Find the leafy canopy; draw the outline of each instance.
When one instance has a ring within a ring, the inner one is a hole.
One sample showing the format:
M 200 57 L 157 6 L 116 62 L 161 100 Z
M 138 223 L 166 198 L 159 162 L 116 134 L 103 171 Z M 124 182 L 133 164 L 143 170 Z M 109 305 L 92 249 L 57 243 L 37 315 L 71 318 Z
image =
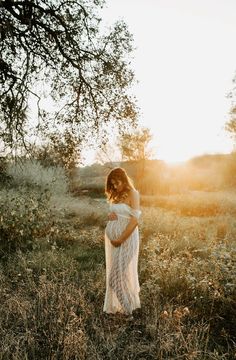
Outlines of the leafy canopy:
M 152 138 L 152 135 L 149 128 L 139 128 L 132 132 L 133 133 L 128 132 L 124 133 L 120 137 L 119 145 L 122 156 L 122 159 L 126 161 L 136 161 L 145 160 L 149 159 L 152 155 L 152 151 L 148 148 L 150 142 Z
M 103 138 L 106 133 L 106 123 L 115 122 L 120 131 L 125 129 L 127 125 L 136 123 L 137 112 L 135 101 L 129 94 L 129 88 L 134 80 L 134 75 L 129 66 L 129 56 L 133 49 L 133 39 L 124 22 L 118 22 L 107 32 L 101 30 L 101 20 L 99 13 L 105 3 L 101 0 L 26 0 L 22 1 L 12 0 L 2 0 L 0 5 L 0 138 L 6 144 L 13 146 L 14 141 L 24 143 L 29 127 L 29 118 L 28 114 L 29 100 L 33 98 L 37 100 L 38 117 L 37 129 L 47 131 L 53 125 L 76 129 L 78 137 L 81 141 L 91 139 L 91 135 L 98 134 Z M 56 109 L 53 113 L 41 105 L 44 93 L 56 102 Z

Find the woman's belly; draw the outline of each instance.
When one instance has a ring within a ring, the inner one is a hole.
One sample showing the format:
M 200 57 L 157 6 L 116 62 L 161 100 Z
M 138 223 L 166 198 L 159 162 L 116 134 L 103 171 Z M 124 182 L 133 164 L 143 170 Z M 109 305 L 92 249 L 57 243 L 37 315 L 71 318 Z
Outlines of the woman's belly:
M 118 215 L 118 219 L 117 220 L 109 221 L 106 226 L 105 231 L 105 232 L 107 236 L 110 240 L 115 240 L 120 236 L 127 226 L 130 220 L 129 218 L 122 217 Z

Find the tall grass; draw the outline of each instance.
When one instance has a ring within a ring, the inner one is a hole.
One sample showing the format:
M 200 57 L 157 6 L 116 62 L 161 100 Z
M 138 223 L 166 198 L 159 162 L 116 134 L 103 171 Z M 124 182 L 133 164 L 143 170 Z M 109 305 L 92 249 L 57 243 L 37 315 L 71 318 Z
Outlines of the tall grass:
M 102 310 L 105 292 L 105 261 L 103 233 L 107 218 L 108 207 L 105 201 L 86 197 L 73 198 L 60 192 L 54 195 L 54 201 L 49 197 L 42 213 L 47 215 L 44 221 L 53 221 L 48 232 L 40 234 L 40 246 L 23 248 L 19 247 L 2 259 L 0 263 L 0 296 L 1 300 L 0 315 L 0 359 L 22 360 L 67 359 L 122 360 L 152 359 L 219 360 L 234 359 L 236 351 L 235 325 L 236 321 L 236 280 L 235 276 L 236 254 L 235 242 L 236 232 L 236 221 L 232 211 L 234 204 L 222 194 L 210 199 L 201 194 L 201 201 L 206 200 L 205 207 L 209 206 L 220 197 L 225 199 L 225 210 L 228 205 L 230 210 L 219 213 L 206 211 L 204 216 L 198 211 L 200 202 L 197 197 L 185 198 L 186 203 L 190 202 L 191 214 L 185 214 L 177 209 L 183 209 L 183 203 L 179 204 L 179 198 L 168 198 L 175 206 L 164 209 L 156 206 L 142 206 L 142 217 L 140 223 L 140 239 L 139 276 L 141 288 L 140 296 L 142 307 L 134 312 L 134 320 L 128 321 L 121 316 L 105 315 Z M 34 204 L 35 210 L 31 209 L 29 193 L 27 203 L 27 193 L 30 187 L 26 184 L 21 194 L 19 187 L 1 191 L 3 201 L 14 195 L 17 202 L 21 198 L 25 198 L 18 212 L 13 202 L 5 201 L 4 214 L 9 214 L 8 229 L 16 224 L 17 232 L 33 214 L 41 214 L 39 203 Z M 34 222 L 29 227 L 28 238 L 37 241 L 33 231 L 39 226 L 40 232 L 47 228 L 36 215 Z M 40 198 L 41 191 L 34 185 L 30 190 Z M 21 212 L 25 216 L 17 222 Z M 12 238 L 16 240 L 16 232 Z M 59 206 L 64 211 L 58 211 Z
M 63 168 L 58 166 L 56 167 L 43 167 L 38 160 L 25 160 L 17 163 L 9 163 L 7 167 L 7 174 L 12 177 L 13 185 L 18 187 L 20 186 L 27 187 L 35 187 L 43 190 L 47 189 L 53 195 L 66 194 L 68 191 L 68 180 L 66 176 L 65 172 Z
M 142 195 L 141 200 L 141 204 L 145 206 L 152 206 L 166 209 L 174 212 L 181 215 L 186 216 L 194 216 L 198 217 L 215 216 L 223 214 L 236 214 L 236 196 L 235 192 L 225 192 L 227 191 L 215 192 L 192 191 L 190 192 L 185 192 L 180 194 L 168 195 L 160 195 L 152 196 Z
M 10 253 L 20 249 L 26 251 L 35 247 L 40 246 L 40 242 L 45 241 L 50 241 L 57 230 L 55 226 L 55 216 L 53 213 L 53 199 L 67 195 L 68 187 L 68 181 L 62 168 L 43 168 L 38 161 L 25 160 L 19 163 L 13 163 L 9 162 L 6 167 L 7 176 L 11 179 L 10 186 L 3 186 L 0 192 L 0 257 L 5 257 Z

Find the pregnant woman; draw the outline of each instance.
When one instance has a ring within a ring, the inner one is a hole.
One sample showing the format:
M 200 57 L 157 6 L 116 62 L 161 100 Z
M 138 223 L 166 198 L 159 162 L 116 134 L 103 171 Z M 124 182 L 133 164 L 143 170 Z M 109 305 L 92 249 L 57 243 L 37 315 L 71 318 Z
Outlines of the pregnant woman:
M 139 208 L 139 194 L 133 185 L 125 170 L 121 168 L 115 168 L 107 175 L 105 191 L 110 205 L 109 219 L 105 231 L 105 244 L 106 266 L 106 291 L 103 311 L 107 313 L 121 313 L 129 315 L 135 309 L 140 307 L 139 293 L 140 289 L 138 277 L 138 265 L 139 243 L 138 220 L 140 216 L 141 212 Z

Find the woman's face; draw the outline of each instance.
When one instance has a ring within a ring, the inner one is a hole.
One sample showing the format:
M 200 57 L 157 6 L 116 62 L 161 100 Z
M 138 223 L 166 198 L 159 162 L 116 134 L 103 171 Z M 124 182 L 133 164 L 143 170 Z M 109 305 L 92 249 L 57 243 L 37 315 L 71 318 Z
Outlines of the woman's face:
M 119 192 L 121 192 L 124 188 L 124 186 L 121 180 L 116 180 L 112 179 L 111 182 L 111 183 L 116 191 Z

